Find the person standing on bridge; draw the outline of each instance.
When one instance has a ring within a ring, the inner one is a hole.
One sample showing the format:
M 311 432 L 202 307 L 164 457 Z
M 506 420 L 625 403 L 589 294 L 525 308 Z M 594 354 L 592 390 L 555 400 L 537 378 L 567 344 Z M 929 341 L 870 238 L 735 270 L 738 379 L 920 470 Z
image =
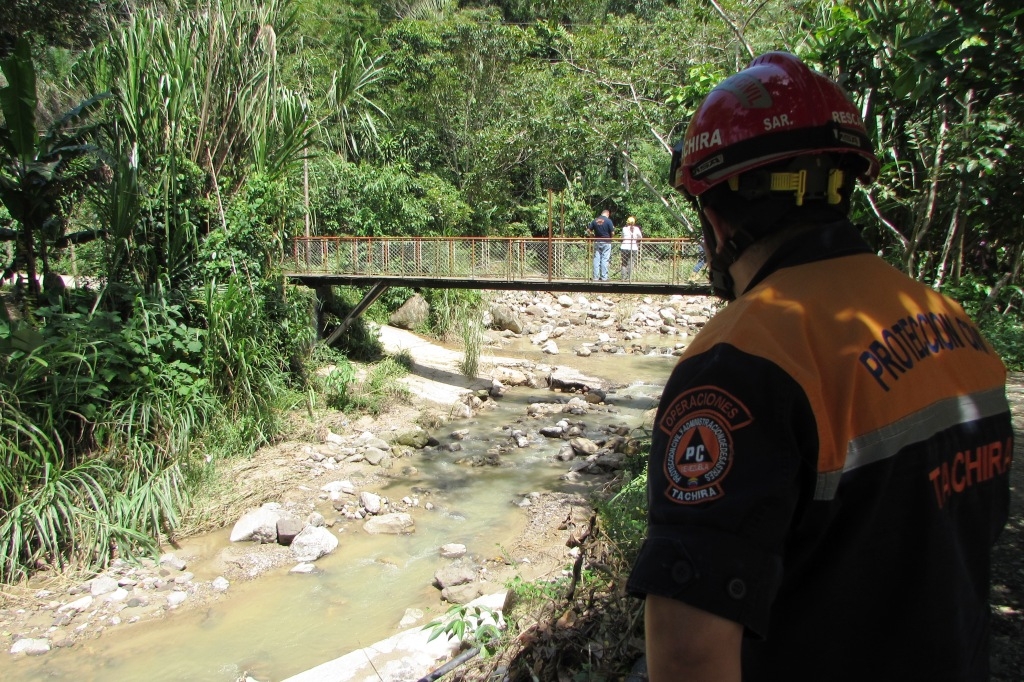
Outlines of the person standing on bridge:
M 858 110 L 838 85 L 786 52 L 763 54 L 712 90 L 694 114 L 672 164 L 671 183 L 693 202 L 701 221 L 713 290 L 729 302 L 694 338 L 667 381 L 654 423 L 648 467 L 648 534 L 627 582 L 629 593 L 645 599 L 647 665 L 651 682 L 686 680 L 988 680 L 990 549 L 1007 521 L 1013 438 L 1004 364 L 957 303 L 895 269 L 876 255 L 847 216 L 857 180 L 870 184 L 880 168 Z
M 621 247 L 620 245 L 621 257 L 621 278 L 629 281 L 632 277 L 632 272 L 639 259 L 640 241 L 643 235 L 640 226 L 636 224 L 636 218 L 633 216 L 629 216 L 623 229 Z
M 614 231 L 614 225 L 610 217 L 610 210 L 606 209 L 591 222 L 588 228 L 595 239 L 595 249 L 593 263 L 593 280 L 607 281 L 609 277 L 608 273 L 609 269 L 611 248 L 611 241 Z

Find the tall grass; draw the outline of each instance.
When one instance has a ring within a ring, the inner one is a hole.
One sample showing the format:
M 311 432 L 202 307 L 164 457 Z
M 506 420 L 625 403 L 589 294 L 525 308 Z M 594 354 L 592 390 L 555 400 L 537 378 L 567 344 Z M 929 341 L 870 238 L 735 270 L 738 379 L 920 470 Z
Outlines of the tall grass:
M 453 290 L 439 290 L 432 293 L 430 297 L 431 315 L 433 331 L 439 338 L 449 341 L 457 339 L 462 343 L 463 355 L 459 368 L 463 375 L 471 378 L 477 375 L 484 337 L 481 316 L 482 300 L 478 292 L 465 292 Z
M 102 433 L 113 433 L 97 426 L 99 422 L 111 420 L 116 413 L 106 381 L 116 380 L 116 371 L 103 376 L 105 353 L 92 342 L 83 343 L 79 337 L 61 334 L 40 339 L 32 348 L 10 352 L 2 357 L 3 388 L 0 392 L 0 421 L 4 426 L 0 440 L 0 548 L 0 580 L 14 581 L 42 565 L 71 566 L 103 566 L 119 547 L 131 552 L 152 550 L 156 543 L 133 523 L 132 509 L 151 508 L 136 495 L 136 488 L 126 484 L 121 463 L 114 458 L 89 456 L 101 447 Z
M 459 323 L 459 329 L 463 350 L 463 356 L 459 366 L 464 376 L 474 378 L 478 374 L 484 336 L 483 328 L 478 311 L 474 309 L 466 311 Z
M 624 483 L 617 493 L 609 499 L 601 502 L 597 506 L 603 532 L 627 564 L 631 564 L 638 554 L 647 532 L 647 514 L 648 510 L 647 487 L 647 460 L 650 449 L 650 432 L 639 430 L 639 448 L 636 454 L 627 457 L 623 473 Z
M 204 311 L 208 329 L 203 351 L 202 368 L 215 393 L 224 401 L 221 407 L 236 420 L 237 428 L 242 428 L 254 447 L 268 442 L 278 428 L 273 405 L 282 388 L 284 368 L 280 350 L 275 343 L 277 336 L 264 309 L 265 296 L 240 275 L 221 285 L 211 282 L 206 284 Z
M 188 3 L 170 2 L 170 9 L 145 5 L 132 6 L 111 26 L 110 39 L 93 50 L 77 71 L 87 87 L 114 92 L 112 135 L 107 144 L 113 156 L 113 179 L 101 211 L 112 244 L 108 276 L 118 281 L 137 282 L 148 288 L 163 277 L 177 286 L 188 281 L 201 239 L 212 228 L 227 229 L 226 200 L 256 174 L 273 182 L 298 168 L 316 133 L 305 96 L 282 86 L 277 42 L 293 27 L 295 14 L 288 0 L 270 0 L 266 2 L 213 0 L 195 9 Z
M 180 307 L 158 292 L 150 297 L 137 292 L 121 313 L 99 309 L 103 297 L 89 302 L 75 294 L 65 306 L 38 311 L 44 323 L 31 344 L 11 345 L 15 329 L 9 321 L 2 327 L 0 365 L 0 561 L 0 580 L 16 580 L 42 565 L 101 567 L 116 553 L 154 552 L 161 535 L 173 533 L 188 502 L 198 434 L 207 434 L 219 415 L 227 414 L 233 427 L 243 423 L 250 449 L 272 437 L 276 428 L 271 402 L 281 383 L 281 362 L 260 298 L 236 281 L 208 289 L 204 304 L 206 330 L 189 326 Z

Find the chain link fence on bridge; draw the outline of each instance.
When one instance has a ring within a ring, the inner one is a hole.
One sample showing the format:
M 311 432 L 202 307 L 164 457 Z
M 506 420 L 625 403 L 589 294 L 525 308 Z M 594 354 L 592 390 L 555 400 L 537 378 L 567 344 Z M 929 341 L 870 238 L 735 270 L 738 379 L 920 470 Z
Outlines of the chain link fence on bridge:
M 376 277 L 396 277 L 450 279 L 476 279 L 492 281 L 588 281 L 592 279 L 595 239 L 535 238 L 426 238 L 313 237 L 294 239 L 294 273 Z M 612 243 L 609 271 L 612 280 L 657 284 L 686 284 L 693 278 L 701 251 L 698 242 L 681 239 L 643 239 L 628 275 L 623 270 L 622 252 L 617 241 Z

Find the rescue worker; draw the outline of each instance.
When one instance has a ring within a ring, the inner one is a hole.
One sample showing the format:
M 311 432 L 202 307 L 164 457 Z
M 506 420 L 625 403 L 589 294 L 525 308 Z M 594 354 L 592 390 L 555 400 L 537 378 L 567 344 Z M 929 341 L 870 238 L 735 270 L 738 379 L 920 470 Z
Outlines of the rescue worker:
M 628 581 L 629 593 L 645 599 L 646 657 L 651 681 L 764 680 L 988 680 L 990 550 L 1008 515 L 1008 479 L 1013 443 L 1003 364 L 958 304 L 892 268 L 871 251 L 847 217 L 854 181 L 873 182 L 880 168 L 858 112 L 839 86 L 786 52 L 764 53 L 711 91 L 694 115 L 673 161 L 672 183 L 693 201 L 699 213 L 714 291 L 731 303 L 713 318 L 687 348 L 667 383 L 656 417 L 648 470 L 649 532 Z

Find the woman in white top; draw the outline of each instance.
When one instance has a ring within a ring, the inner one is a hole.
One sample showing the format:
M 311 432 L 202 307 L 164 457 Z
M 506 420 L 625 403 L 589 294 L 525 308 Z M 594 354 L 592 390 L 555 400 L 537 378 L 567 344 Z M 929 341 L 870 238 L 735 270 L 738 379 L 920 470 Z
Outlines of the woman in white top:
M 621 275 L 623 280 L 631 279 L 633 269 L 638 260 L 640 241 L 643 235 L 640 226 L 636 224 L 636 220 L 634 216 L 629 216 L 623 229 L 622 236 L 622 242 L 620 247 L 622 259 Z

